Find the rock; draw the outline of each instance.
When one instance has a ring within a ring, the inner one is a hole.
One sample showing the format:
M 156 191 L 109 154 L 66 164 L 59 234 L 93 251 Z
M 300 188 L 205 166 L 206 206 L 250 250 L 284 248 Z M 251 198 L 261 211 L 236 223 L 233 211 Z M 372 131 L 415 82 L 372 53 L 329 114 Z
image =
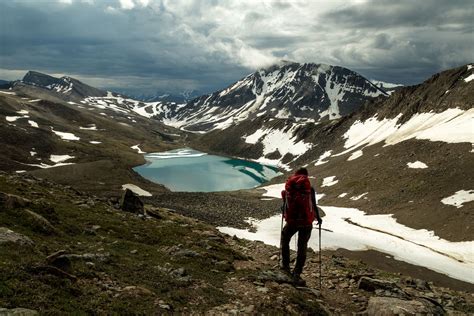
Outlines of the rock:
M 29 246 L 33 245 L 33 241 L 29 238 L 21 234 L 15 232 L 5 227 L 0 227 L 0 244 L 9 242 L 21 245 Z
M 46 258 L 47 263 L 57 268 L 66 272 L 71 273 L 72 269 L 72 267 L 71 260 L 67 257 L 63 255 L 67 252 L 65 250 L 61 250 L 54 253 L 52 254 Z
M 366 312 L 368 316 L 373 315 L 381 316 L 402 315 L 440 315 L 444 314 L 444 310 L 428 301 L 410 300 L 404 300 L 396 298 L 390 297 L 371 297 L 369 300 Z
M 180 268 L 176 269 L 172 271 L 171 270 L 171 275 L 179 277 L 183 277 L 187 274 L 185 269 L 183 268 Z
M 283 272 L 279 271 L 266 270 L 268 271 L 263 271 L 259 274 L 257 278 L 258 280 L 263 282 L 270 281 L 274 281 L 280 284 L 281 283 L 286 283 L 293 284 L 293 280 L 290 276 Z
M 270 259 L 270 260 L 274 261 L 278 259 L 278 256 L 277 255 L 273 255 Z
M 132 250 L 131 249 L 130 254 L 137 254 L 138 252 L 138 250 L 134 249 L 135 250 Z
M 181 249 L 183 250 L 179 250 L 173 254 L 176 256 L 189 257 L 197 257 L 201 255 L 197 252 L 192 250 L 186 249 Z
M 31 201 L 29 200 L 16 195 L 0 192 L 0 210 L 5 209 L 12 209 L 23 208 L 28 206 L 31 205 Z
M 155 294 L 151 291 L 143 287 L 137 286 L 127 286 L 121 289 L 121 295 L 119 296 L 136 297 L 153 295 Z
M 257 290 L 258 292 L 263 293 L 268 293 L 269 289 L 265 287 L 258 287 Z
M 24 212 L 32 227 L 34 229 L 47 235 L 56 234 L 57 232 L 56 228 L 46 219 L 42 216 L 30 210 L 26 209 L 22 212 Z
M 141 214 L 144 214 L 144 205 L 143 203 L 137 195 L 130 190 L 126 189 L 123 194 L 120 201 L 120 209 L 129 212 Z
M 359 280 L 358 287 L 359 288 L 370 292 L 383 293 L 383 295 L 396 297 L 401 298 L 408 298 L 408 294 L 398 287 L 395 283 L 386 281 L 367 277 L 363 277 Z
M 68 254 L 62 255 L 72 260 L 82 260 L 89 261 L 93 260 L 101 262 L 108 262 L 111 260 L 110 257 L 110 253 L 106 252 L 107 253 L 99 254 L 90 253 L 80 254 Z
M 23 308 L 14 308 L 12 309 L 0 308 L 0 316 L 35 316 L 40 314 L 37 311 L 29 309 Z

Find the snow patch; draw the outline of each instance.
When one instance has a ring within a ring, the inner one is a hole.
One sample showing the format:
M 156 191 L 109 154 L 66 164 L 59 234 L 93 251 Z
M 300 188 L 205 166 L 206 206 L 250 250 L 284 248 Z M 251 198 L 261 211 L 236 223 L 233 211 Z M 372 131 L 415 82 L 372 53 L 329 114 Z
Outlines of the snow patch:
M 327 177 L 323 179 L 322 187 L 327 187 L 332 186 L 338 183 L 338 180 L 335 180 L 336 176 L 329 176 L 331 177 Z
M 360 199 L 364 197 L 364 196 L 368 194 L 368 192 L 366 192 L 360 195 L 351 197 L 350 199 L 355 201 Z
M 463 80 L 466 82 L 466 83 L 471 81 L 474 80 L 474 74 L 472 74 L 470 75 Z
M 139 147 L 140 144 L 136 144 L 138 145 L 131 146 L 132 149 L 137 150 L 138 153 L 140 154 L 144 154 L 147 152 L 142 151 Z
M 66 155 L 50 155 L 50 156 L 49 160 L 55 163 L 58 163 L 63 162 L 70 159 L 74 158 L 74 156 Z
M 338 198 L 342 198 L 348 195 L 348 193 L 341 193 L 338 197 Z
M 62 139 L 65 140 L 71 140 L 75 141 L 76 140 L 80 140 L 80 138 L 76 136 L 72 133 L 56 131 L 51 127 L 52 132 L 54 133 Z
M 442 204 L 455 206 L 460 209 L 463 205 L 463 204 L 474 200 L 474 190 L 467 190 L 469 191 L 463 190 L 459 190 L 461 191 L 458 191 L 453 195 L 445 198 L 441 200 Z
M 316 163 L 315 162 L 315 166 L 321 165 L 326 163 L 328 162 L 326 159 L 326 161 L 323 159 L 329 158 L 331 155 L 332 154 L 332 150 L 331 150 L 324 152 L 318 159 Z
M 410 168 L 421 169 L 428 168 L 428 167 L 425 163 L 418 161 L 414 161 L 416 162 L 411 162 L 407 163 L 408 167 Z
M 103 142 L 97 141 L 89 141 L 89 143 L 94 144 L 100 144 Z
M 151 196 L 153 195 L 149 192 L 133 184 L 123 184 L 122 186 L 122 190 L 130 189 L 132 192 L 140 196 Z
M 363 151 L 362 150 L 358 150 L 354 152 L 353 152 L 349 158 L 346 160 L 349 161 L 354 160 L 362 156 L 363 155 Z
M 36 122 L 32 120 L 28 120 L 28 122 L 30 125 L 31 126 L 35 128 L 39 128 L 39 126 Z

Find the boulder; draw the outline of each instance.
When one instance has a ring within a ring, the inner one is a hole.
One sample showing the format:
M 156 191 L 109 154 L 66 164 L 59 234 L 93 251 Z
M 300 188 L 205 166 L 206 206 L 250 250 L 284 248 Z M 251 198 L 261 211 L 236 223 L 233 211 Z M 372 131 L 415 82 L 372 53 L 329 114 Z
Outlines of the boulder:
M 27 246 L 33 245 L 33 241 L 29 238 L 21 234 L 15 232 L 5 227 L 0 227 L 0 244 L 9 242 L 21 245 L 29 245 Z
M 293 278 L 291 277 L 287 274 L 281 271 L 277 271 L 268 270 L 264 271 L 263 271 L 258 275 L 257 280 L 261 281 L 262 282 L 273 281 L 279 283 L 279 284 L 284 283 L 293 284 L 294 282 Z
M 366 312 L 368 316 L 373 315 L 381 316 L 404 315 L 443 315 L 445 312 L 441 307 L 437 306 L 426 300 L 404 300 L 396 298 L 390 297 L 371 297 L 369 300 Z
M 392 282 L 376 279 L 365 276 L 359 279 L 358 288 L 370 292 L 374 292 L 379 293 L 384 292 L 386 296 L 391 296 L 401 298 L 408 298 L 408 294 L 403 291 L 402 289 Z
M 3 209 L 12 209 L 23 208 L 29 206 L 31 203 L 31 201 L 23 198 L 16 195 L 4 193 L 5 192 L 0 192 L 0 211 L 3 207 Z
M 30 210 L 26 209 L 22 212 L 24 212 L 33 229 L 42 233 L 49 235 L 57 233 L 56 228 L 46 219 L 42 216 Z
M 144 205 L 143 203 L 137 195 L 130 190 L 126 189 L 123 194 L 120 200 L 120 209 L 129 212 L 141 214 L 144 214 Z

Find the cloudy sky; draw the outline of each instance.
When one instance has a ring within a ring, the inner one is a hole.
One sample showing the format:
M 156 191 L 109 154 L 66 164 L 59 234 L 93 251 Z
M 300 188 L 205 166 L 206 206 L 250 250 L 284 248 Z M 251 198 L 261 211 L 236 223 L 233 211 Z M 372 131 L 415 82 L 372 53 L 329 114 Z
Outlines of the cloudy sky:
M 309 1 L 245 0 L 2 0 L 0 10 L 0 79 L 19 79 L 30 69 L 57 75 L 68 74 L 95 86 L 150 93 L 156 90 L 174 92 L 191 89 L 207 92 L 222 88 L 259 68 L 275 63 L 282 59 L 300 62 L 313 62 L 344 66 L 356 71 L 368 78 L 406 84 L 419 83 L 435 72 L 474 61 L 474 1 L 468 0 L 353 0 Z

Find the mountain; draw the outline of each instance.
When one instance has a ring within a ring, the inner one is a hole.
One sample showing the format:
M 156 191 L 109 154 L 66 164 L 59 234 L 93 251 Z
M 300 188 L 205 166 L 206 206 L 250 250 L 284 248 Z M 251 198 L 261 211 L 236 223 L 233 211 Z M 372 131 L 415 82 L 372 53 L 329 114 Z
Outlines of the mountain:
M 474 67 L 470 64 L 436 74 L 421 84 L 402 88 L 393 93 L 390 97 L 369 101 L 352 114 L 333 120 L 313 123 L 263 116 L 241 122 L 222 130 L 208 132 L 200 137 L 193 146 L 204 151 L 247 158 L 293 170 L 299 166 L 306 166 L 315 178 L 316 189 L 325 196 L 321 200 L 324 205 L 355 207 L 371 214 L 393 214 L 397 221 L 412 228 L 433 230 L 436 235 L 451 241 L 469 241 L 474 235 L 474 227 L 470 224 L 474 219 L 474 213 L 468 211 L 473 205 L 474 160 L 473 155 L 474 134 L 472 128 L 474 121 Z M 455 207 L 442 201 L 457 200 L 461 194 L 466 194 L 465 204 L 457 212 Z M 324 179 L 333 179 L 336 185 L 324 185 Z
M 340 215 L 338 223 L 328 213 L 323 218 L 323 246 L 333 234 L 330 226 L 351 223 L 376 236 L 382 234 L 423 247 L 443 257 L 439 264 L 455 262 L 469 269 L 473 260 L 464 261 L 434 246 L 444 244 L 464 250 L 474 235 L 473 191 L 474 176 L 472 127 L 474 122 L 474 66 L 467 65 L 436 74 L 419 85 L 401 88 L 388 97 L 362 77 L 361 81 L 337 67 L 312 64 L 298 65 L 288 63 L 256 72 L 229 88 L 184 104 L 138 101 L 119 94 L 83 86 L 76 80 L 33 73 L 7 90 L 0 89 L 0 219 L 0 274 L 8 277 L 0 282 L 0 306 L 33 308 L 43 313 L 121 313 L 298 314 L 350 314 L 365 311 L 369 314 L 384 314 L 395 304 L 416 314 L 473 313 L 473 295 L 451 291 L 457 289 L 473 292 L 473 284 L 455 279 L 381 252 L 387 245 L 374 246 L 371 251 L 323 250 L 322 260 L 310 250 L 303 277 L 308 280 L 307 288 L 295 287 L 281 278 L 276 269 L 278 248 L 224 235 L 208 225 L 227 226 L 229 219 L 239 227 L 250 227 L 248 217 L 260 219 L 279 214 L 280 198 L 270 200 L 261 196 L 269 188 L 212 193 L 172 192 L 139 176 L 132 168 L 145 163 L 142 151 L 157 152 L 189 146 L 203 151 L 279 165 L 284 174 L 271 182 L 278 191 L 290 172 L 300 166 L 307 166 L 322 207 L 357 208 L 358 217 Z M 135 185 L 153 195 L 142 199 L 145 204 L 145 214 L 127 213 L 118 209 L 122 188 Z M 202 132 L 192 133 L 166 126 L 163 122 Z M 405 228 L 396 231 L 390 226 L 392 217 Z M 320 102 L 302 104 L 293 94 Z M 271 233 L 278 233 L 280 222 L 278 217 Z M 439 236 L 439 243 L 425 245 Z
M 125 95 L 127 95 L 134 99 L 146 102 L 158 102 L 156 101 L 165 102 L 172 102 L 180 104 L 186 103 L 191 100 L 203 94 L 197 90 L 186 90 L 179 93 L 171 93 L 164 91 L 158 91 L 153 94 L 140 94 L 128 93 L 120 89 L 113 89 L 114 91 L 121 92 Z
M 67 77 L 57 78 L 34 72 L 29 72 L 22 81 L 16 81 L 9 90 L 0 90 L 0 142 L 2 149 L 0 153 L 0 170 L 21 173 L 27 172 L 61 183 L 103 194 L 121 189 L 121 185 L 129 182 L 146 183 L 152 187 L 150 190 L 164 190 L 162 186 L 148 182 L 133 172 L 132 167 L 145 163 L 141 151 L 160 151 L 184 146 L 183 133 L 134 111 L 140 103 L 87 85 L 75 79 Z
M 0 89 L 9 89 L 11 86 L 11 81 L 1 80 L 0 81 Z
M 34 71 L 29 71 L 21 81 L 14 82 L 14 90 L 29 90 L 33 87 L 50 91 L 54 93 L 57 97 L 75 101 L 91 96 L 98 97 L 106 96 L 107 92 L 88 85 L 76 79 L 66 76 L 60 78 L 56 78 L 45 74 Z
M 370 81 L 379 88 L 385 91 L 386 93 L 390 95 L 395 91 L 399 89 L 405 85 L 401 84 L 395 83 L 390 83 L 382 81 L 376 80 L 371 79 Z
M 275 118 L 314 121 L 325 119 L 332 120 L 351 113 L 358 109 L 366 101 L 387 94 L 360 75 L 346 68 L 321 64 L 303 64 L 288 62 L 260 70 L 238 81 L 227 88 L 208 95 L 204 95 L 189 102 L 177 112 L 173 114 L 174 126 L 181 127 L 191 131 L 208 131 L 216 129 L 223 129 L 243 121 L 255 119 L 267 115 Z

